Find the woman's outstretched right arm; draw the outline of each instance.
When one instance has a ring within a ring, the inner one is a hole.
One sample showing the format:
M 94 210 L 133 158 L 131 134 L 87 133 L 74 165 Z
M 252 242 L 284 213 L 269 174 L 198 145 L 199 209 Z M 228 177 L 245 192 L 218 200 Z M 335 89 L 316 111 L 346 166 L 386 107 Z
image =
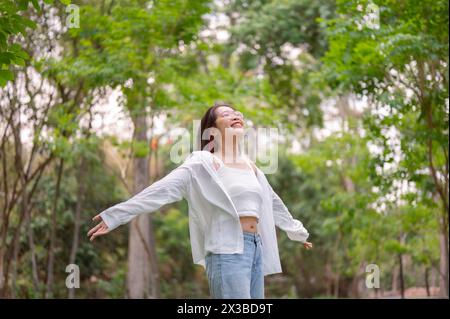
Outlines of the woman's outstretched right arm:
M 128 200 L 115 205 L 105 210 L 92 219 L 99 223 L 88 232 L 88 236 L 92 242 L 97 237 L 108 233 L 119 226 L 127 223 L 140 214 L 153 212 L 160 208 L 161 206 L 181 200 L 186 194 L 190 178 L 190 168 L 182 164 L 163 178 L 155 182 Z

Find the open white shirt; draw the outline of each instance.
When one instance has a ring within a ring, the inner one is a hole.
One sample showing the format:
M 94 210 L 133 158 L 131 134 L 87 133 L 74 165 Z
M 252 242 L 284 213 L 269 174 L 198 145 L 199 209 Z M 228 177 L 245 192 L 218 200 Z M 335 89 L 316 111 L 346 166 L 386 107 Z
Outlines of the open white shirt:
M 192 253 L 194 263 L 205 267 L 205 257 L 207 252 L 218 253 L 243 253 L 244 242 L 242 228 L 236 209 L 213 165 L 215 156 L 208 151 L 194 151 L 187 157 L 183 163 L 164 177 L 149 186 L 128 200 L 113 206 L 103 211 L 100 215 L 110 230 L 127 223 L 132 219 L 140 214 L 154 212 L 164 205 L 178 201 L 183 198 L 187 199 L 189 210 L 189 229 Z M 294 219 L 280 198 L 273 190 L 262 171 L 256 167 L 258 181 L 262 188 L 263 196 L 258 227 L 262 242 L 263 265 L 264 275 L 282 272 L 279 255 L 275 226 L 285 231 L 291 240 L 305 242 L 310 235 L 299 220 Z

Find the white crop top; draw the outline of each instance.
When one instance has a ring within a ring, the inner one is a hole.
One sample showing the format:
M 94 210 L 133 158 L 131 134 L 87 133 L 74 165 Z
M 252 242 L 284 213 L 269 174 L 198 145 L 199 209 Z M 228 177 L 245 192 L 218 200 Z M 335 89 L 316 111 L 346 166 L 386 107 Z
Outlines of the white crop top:
M 239 216 L 253 216 L 259 218 L 260 206 L 262 202 L 262 188 L 252 168 L 250 169 L 245 169 L 229 167 L 222 164 L 217 172 L 223 183 L 235 206 Z

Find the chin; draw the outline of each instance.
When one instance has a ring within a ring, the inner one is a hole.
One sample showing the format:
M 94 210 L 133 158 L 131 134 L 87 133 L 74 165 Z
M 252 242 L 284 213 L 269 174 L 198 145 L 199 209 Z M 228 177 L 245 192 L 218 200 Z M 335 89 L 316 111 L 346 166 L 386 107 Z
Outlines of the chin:
M 240 128 L 242 127 L 237 127 L 239 128 L 231 128 L 233 133 L 236 134 L 240 135 L 244 134 L 244 127 Z

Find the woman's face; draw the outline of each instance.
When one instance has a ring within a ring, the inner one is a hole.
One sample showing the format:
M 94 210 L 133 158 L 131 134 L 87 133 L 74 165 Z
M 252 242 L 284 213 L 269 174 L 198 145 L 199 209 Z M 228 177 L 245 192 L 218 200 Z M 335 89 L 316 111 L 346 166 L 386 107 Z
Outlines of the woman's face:
M 235 110 L 227 106 L 222 106 L 215 109 L 216 115 L 216 126 L 222 135 L 222 137 L 229 133 L 240 136 L 244 133 L 244 129 L 245 123 L 244 118 L 241 112 Z

